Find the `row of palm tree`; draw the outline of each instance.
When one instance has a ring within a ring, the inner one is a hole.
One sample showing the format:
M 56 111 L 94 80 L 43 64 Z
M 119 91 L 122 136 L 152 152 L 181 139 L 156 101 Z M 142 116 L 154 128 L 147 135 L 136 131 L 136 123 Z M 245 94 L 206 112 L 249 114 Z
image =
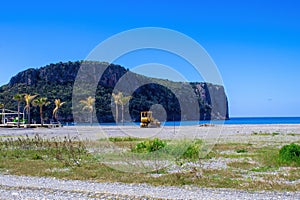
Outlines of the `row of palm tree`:
M 124 96 L 122 92 L 118 92 L 117 94 L 115 93 L 112 94 L 113 99 L 116 106 L 116 113 L 115 115 L 116 119 L 116 123 L 118 123 L 119 119 L 118 121 L 119 112 L 118 114 L 119 108 L 118 106 L 121 105 L 122 115 L 122 122 L 124 125 L 124 106 L 128 103 L 131 98 L 131 96 Z M 94 98 L 90 96 L 83 100 L 80 100 L 80 102 L 83 106 L 83 108 L 81 109 L 88 111 L 90 114 L 90 123 L 92 126 L 93 120 L 94 108 L 95 98 Z
M 17 101 L 18 102 L 17 107 L 18 111 L 18 117 L 17 126 L 20 127 L 20 108 L 21 102 L 23 102 L 24 101 L 26 105 L 25 104 L 24 110 L 26 111 L 27 115 L 27 123 L 30 124 L 31 120 L 30 115 L 31 105 L 33 105 L 35 107 L 39 107 L 39 111 L 40 115 L 41 126 L 43 126 L 43 108 L 44 106 L 48 106 L 51 103 L 46 99 L 48 98 L 44 97 L 35 98 L 39 96 L 38 95 L 24 94 L 17 94 L 13 96 L 13 99 Z M 59 99 L 55 99 L 54 103 L 55 105 L 55 107 L 53 111 L 53 118 L 57 120 L 58 120 L 58 109 L 66 102 L 61 102 L 61 100 Z M 5 113 L 4 112 L 4 104 L 2 103 L 0 103 L 0 108 L 2 108 L 2 113 Z M 1 115 L 4 116 L 3 114 Z
M 130 96 L 124 96 L 122 92 L 118 92 L 117 94 L 113 93 L 112 95 L 114 99 L 114 102 L 116 106 L 116 116 L 115 114 L 116 119 L 116 123 L 118 123 L 118 109 L 119 111 L 118 105 L 121 105 L 122 115 L 122 122 L 124 126 L 124 107 L 129 101 L 132 97 Z
M 20 108 L 21 102 L 25 101 L 26 106 L 25 104 L 24 110 L 26 110 L 28 123 L 29 125 L 31 120 L 30 116 L 31 104 L 35 107 L 39 107 L 41 126 L 43 126 L 43 106 L 47 106 L 51 103 L 46 99 L 48 98 L 44 97 L 35 98 L 39 96 L 37 95 L 25 94 L 16 94 L 13 98 L 18 104 L 17 103 L 18 115 L 18 119 L 17 126 L 20 127 Z M 131 98 L 131 96 L 124 96 L 122 92 L 118 92 L 117 94 L 114 93 L 112 94 L 116 108 L 116 121 L 118 124 L 119 109 L 118 105 L 121 105 L 122 115 L 122 122 L 124 125 L 124 106 L 128 103 Z M 94 108 L 95 98 L 94 98 L 90 96 L 83 100 L 80 100 L 80 102 L 83 106 L 82 110 L 86 111 L 87 110 L 90 114 L 90 120 L 91 126 L 93 121 Z M 59 108 L 66 102 L 61 102 L 60 98 L 54 100 L 55 107 L 52 113 L 54 119 L 58 120 L 58 112 Z M 0 102 L 0 109 L 3 109 L 1 113 L 4 113 L 4 104 Z

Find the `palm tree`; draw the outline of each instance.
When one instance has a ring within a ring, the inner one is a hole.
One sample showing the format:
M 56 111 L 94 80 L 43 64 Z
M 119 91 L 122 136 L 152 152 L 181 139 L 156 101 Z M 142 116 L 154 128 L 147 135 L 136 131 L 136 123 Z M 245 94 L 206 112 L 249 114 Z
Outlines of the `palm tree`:
M 119 116 L 118 112 L 119 108 L 118 110 L 118 106 L 120 103 L 120 99 L 122 95 L 122 94 L 120 91 L 118 94 L 112 93 L 113 99 L 114 97 L 114 102 L 116 106 L 116 115 L 115 113 L 116 121 L 115 119 L 116 123 L 118 123 L 118 114 Z
M 4 107 L 5 107 L 3 103 L 0 103 L 0 109 L 2 109 L 2 122 L 4 125 Z
M 50 104 L 50 102 L 46 100 L 48 99 L 44 97 L 40 97 L 40 98 L 33 100 L 33 106 L 37 107 L 37 105 L 40 109 L 40 114 L 41 126 L 43 126 L 43 106 L 46 106 Z
M 18 128 L 20 128 L 20 104 L 23 99 L 23 95 L 21 94 L 17 94 L 15 95 L 14 95 L 13 99 L 17 101 L 18 103 Z
M 58 122 L 58 111 L 60 107 L 64 104 L 65 104 L 65 102 L 61 102 L 61 100 L 59 99 L 55 99 L 54 104 L 55 102 L 55 107 L 53 111 L 53 116 Z
M 26 103 L 26 105 L 24 109 L 26 109 L 28 116 L 28 122 L 26 123 L 30 124 L 30 105 L 33 99 L 37 97 L 39 95 L 32 95 L 32 96 L 29 94 L 25 94 L 24 97 L 24 99 Z
M 122 92 L 120 96 L 119 103 L 121 104 L 122 114 L 122 123 L 124 126 L 124 105 L 126 105 L 129 101 L 131 98 L 131 96 L 123 96 Z
M 93 116 L 94 108 L 95 98 L 94 98 L 90 96 L 85 100 L 80 100 L 80 103 L 83 104 L 83 110 L 87 110 L 89 111 L 91 115 L 91 119 L 90 119 L 91 121 L 90 122 L 92 127 L 93 120 Z

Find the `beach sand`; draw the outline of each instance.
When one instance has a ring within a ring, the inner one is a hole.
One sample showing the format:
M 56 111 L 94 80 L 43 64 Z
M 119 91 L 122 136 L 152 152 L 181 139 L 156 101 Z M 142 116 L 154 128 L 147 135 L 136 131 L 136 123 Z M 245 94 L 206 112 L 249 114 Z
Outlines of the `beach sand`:
M 172 139 L 189 138 L 193 139 L 196 138 L 211 140 L 222 139 L 237 139 L 241 137 L 250 136 L 256 134 L 259 136 L 265 133 L 272 135 L 272 133 L 278 133 L 280 137 L 292 135 L 300 136 L 300 124 L 266 124 L 248 125 L 242 124 L 244 125 L 224 125 L 202 126 L 166 126 L 159 128 L 141 128 L 138 126 L 68 126 L 56 128 L 0 128 L 0 138 L 10 137 L 25 136 L 25 135 L 32 136 L 39 134 L 40 136 L 49 138 L 56 137 L 62 138 L 65 137 L 78 137 L 81 139 L 97 140 L 98 139 L 112 137 L 129 137 L 152 138 Z

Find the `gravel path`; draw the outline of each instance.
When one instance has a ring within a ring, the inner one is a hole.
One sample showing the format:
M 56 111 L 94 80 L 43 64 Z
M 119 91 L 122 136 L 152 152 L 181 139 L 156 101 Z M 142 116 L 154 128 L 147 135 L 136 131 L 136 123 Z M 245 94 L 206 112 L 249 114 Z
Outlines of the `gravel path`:
M 212 189 L 193 187 L 156 187 L 145 184 L 134 184 L 112 183 L 99 183 L 87 181 L 69 180 L 60 180 L 52 178 L 16 176 L 12 175 L 0 175 L 0 199 L 57 199 L 221 199 L 241 199 L 245 200 L 272 199 L 300 199 L 300 193 L 286 192 L 282 193 L 278 192 L 249 192 L 227 189 Z

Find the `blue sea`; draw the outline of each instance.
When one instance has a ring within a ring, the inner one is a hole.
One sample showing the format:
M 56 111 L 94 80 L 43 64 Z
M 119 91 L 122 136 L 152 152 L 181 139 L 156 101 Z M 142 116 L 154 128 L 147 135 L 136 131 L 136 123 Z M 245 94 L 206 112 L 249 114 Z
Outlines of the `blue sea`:
M 224 124 L 300 124 L 300 117 L 239 117 L 235 118 L 230 118 L 230 120 L 226 120 L 225 119 Z
M 231 118 L 228 120 L 214 120 L 194 121 L 188 121 L 174 122 L 170 121 L 163 124 L 166 126 L 180 126 L 189 125 L 208 124 L 300 124 L 300 117 L 233 117 L 235 118 Z
M 170 121 L 162 123 L 163 126 L 183 126 L 207 124 L 300 124 L 300 117 L 234 117 L 227 120 L 218 120 L 190 121 Z M 129 123 L 131 122 L 127 122 L 123 124 L 126 126 L 134 125 L 139 126 L 139 122 Z M 117 125 L 114 123 L 100 123 L 101 126 L 112 126 Z M 75 125 L 86 126 L 84 125 L 89 126 L 91 125 L 88 123 L 79 123 Z M 93 124 L 93 126 L 97 126 L 100 124 Z M 64 124 L 67 125 L 73 125 L 71 124 Z M 120 122 L 118 125 L 122 125 Z

